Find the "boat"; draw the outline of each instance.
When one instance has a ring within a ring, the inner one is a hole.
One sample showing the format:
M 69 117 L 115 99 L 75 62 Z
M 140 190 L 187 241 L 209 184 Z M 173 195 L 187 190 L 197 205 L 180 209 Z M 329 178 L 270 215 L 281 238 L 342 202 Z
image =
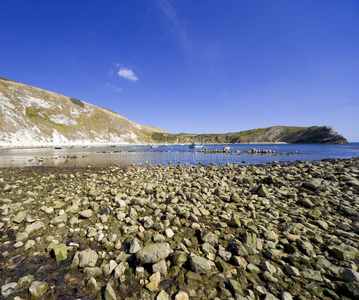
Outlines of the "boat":
M 63 148 L 61 147 L 54 147 L 55 150 L 59 150 Z
M 203 146 L 204 145 L 199 143 L 193 142 L 189 145 L 189 148 L 194 149 L 202 148 Z
M 230 147 L 228 146 L 224 146 L 222 147 L 223 151 L 228 152 L 226 151 L 230 151 Z
M 158 145 L 151 144 L 150 147 L 151 148 L 158 148 Z

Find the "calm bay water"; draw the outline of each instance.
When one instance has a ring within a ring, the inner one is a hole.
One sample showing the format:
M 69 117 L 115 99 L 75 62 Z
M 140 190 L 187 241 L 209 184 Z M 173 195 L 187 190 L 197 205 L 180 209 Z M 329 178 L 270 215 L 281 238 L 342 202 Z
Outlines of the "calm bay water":
M 235 153 L 229 154 L 220 153 L 214 154 L 206 154 L 189 149 L 188 145 L 170 145 L 157 148 L 152 148 L 148 146 L 128 146 L 80 148 L 74 148 L 70 149 L 66 148 L 58 149 L 48 148 L 1 150 L 0 153 L 0 167 L 18 166 L 22 167 L 27 166 L 84 166 L 88 165 L 97 166 L 105 166 L 111 164 L 121 165 L 140 164 L 149 163 L 155 165 L 171 162 L 175 165 L 180 164 L 184 164 L 195 165 L 199 163 L 208 164 L 212 162 L 218 165 L 225 164 L 228 162 L 242 164 L 263 164 L 274 161 L 283 161 L 310 160 L 318 161 L 327 158 L 350 158 L 354 156 L 359 156 L 359 143 L 350 143 L 346 145 L 276 145 L 272 144 L 268 145 L 261 144 L 249 145 L 230 145 L 230 150 L 248 151 L 254 148 L 260 150 L 271 150 L 277 152 L 274 154 L 249 154 L 245 153 L 241 155 Z M 222 149 L 222 145 L 205 145 L 204 149 L 212 150 L 215 149 Z

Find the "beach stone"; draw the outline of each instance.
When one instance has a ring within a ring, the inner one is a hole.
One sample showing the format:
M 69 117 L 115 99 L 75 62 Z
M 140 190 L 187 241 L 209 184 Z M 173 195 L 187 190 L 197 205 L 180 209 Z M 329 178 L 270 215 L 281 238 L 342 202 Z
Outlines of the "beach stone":
M 342 279 L 349 282 L 350 281 L 359 281 L 359 273 L 351 269 L 342 268 L 339 270 L 339 274 Z
M 33 240 L 29 240 L 25 243 L 24 247 L 24 251 L 26 251 L 35 245 L 37 243 Z
M 253 248 L 256 248 L 257 244 L 257 236 L 256 234 L 252 232 L 247 231 L 243 234 L 242 239 L 242 243 L 249 246 Z
M 263 271 L 268 271 L 271 275 L 272 273 L 272 275 L 276 273 L 276 268 L 271 264 L 267 261 L 263 261 L 261 264 L 261 267 Z
M 95 266 L 98 258 L 98 254 L 94 251 L 91 249 L 87 249 L 85 250 L 80 252 L 79 255 L 79 266 L 80 268 L 93 267 Z
M 201 246 L 202 251 L 207 254 L 210 253 L 214 254 L 215 255 L 217 251 L 211 244 L 207 243 L 203 243 Z
M 8 184 L 7 183 L 3 189 L 3 192 L 8 192 L 12 191 L 12 186 Z
M 16 235 L 16 240 L 17 242 L 27 240 L 29 235 L 27 232 L 21 232 Z
M 305 278 L 311 280 L 317 281 L 319 282 L 323 282 L 323 280 L 320 271 L 316 270 L 308 269 L 304 269 L 303 271 L 302 269 L 301 275 Z
M 13 222 L 18 223 L 20 223 L 24 221 L 28 213 L 25 211 L 21 211 L 14 217 Z
M 86 219 L 91 217 L 93 213 L 91 209 L 85 209 L 87 210 L 80 211 L 79 214 L 80 217 Z
M 186 280 L 188 289 L 192 290 L 193 289 L 198 290 L 199 285 L 204 282 L 201 275 L 193 272 L 192 271 L 188 271 L 185 275 Z
M 188 258 L 186 253 L 182 251 L 175 251 L 172 255 L 172 257 L 173 261 L 176 266 L 182 267 L 182 265 L 186 262 Z
M 66 208 L 65 212 L 71 214 L 77 214 L 79 211 L 79 206 L 77 204 L 73 204 L 73 205 L 67 208 Z
M 98 285 L 96 279 L 92 277 L 90 278 L 89 279 L 86 284 L 86 287 L 93 291 L 96 291 L 98 289 Z
M 146 287 L 149 291 L 154 292 L 158 290 L 161 279 L 160 273 L 158 272 L 156 272 L 150 276 L 149 279 L 150 282 L 146 285 Z
M 1 286 L 1 296 L 5 298 L 9 297 L 12 293 L 16 291 L 17 285 L 17 283 L 16 282 L 12 282 Z
M 106 287 L 104 293 L 104 299 L 107 300 L 116 300 L 117 298 L 115 293 L 110 283 L 108 282 L 106 285 Z
M 240 228 L 241 226 L 240 216 L 237 214 L 233 214 L 228 224 L 231 227 L 236 228 Z
M 279 299 L 284 300 L 291 300 L 293 299 L 290 293 L 289 293 L 285 291 L 284 290 L 281 294 L 281 298 Z
M 270 272 L 266 271 L 264 271 L 261 275 L 262 278 L 269 282 L 272 282 L 277 283 L 278 281 L 278 279 L 273 276 L 272 275 Z
M 44 227 L 46 225 L 42 222 L 40 221 L 36 221 L 26 226 L 25 231 L 30 235 L 32 232 L 37 231 Z
M 269 193 L 267 189 L 264 185 L 260 185 L 260 186 L 256 193 L 261 197 L 268 197 L 269 195 Z
M 234 264 L 239 266 L 242 270 L 245 270 L 247 265 L 248 265 L 248 262 L 245 260 L 246 259 L 240 256 L 234 256 L 233 255 L 232 260 Z
M 132 198 L 131 200 L 131 204 L 134 205 L 138 205 L 142 207 L 149 203 L 149 199 L 141 198 Z
M 251 273 L 259 273 L 260 271 L 260 269 L 255 265 L 251 263 L 250 263 L 246 266 L 246 270 Z
M 169 228 L 165 230 L 165 234 L 167 238 L 172 238 L 174 235 L 174 233 L 172 229 L 170 228 Z
M 279 237 L 277 233 L 271 230 L 266 230 L 268 231 L 265 231 L 263 235 L 265 239 L 266 240 L 274 242 L 276 244 L 278 243 L 278 239 Z
M 66 214 L 62 214 L 54 218 L 50 221 L 50 224 L 57 225 L 61 223 L 65 223 L 67 220 L 67 216 Z
M 352 260 L 359 256 L 359 250 L 355 248 L 347 245 L 345 246 L 329 246 L 328 249 L 331 253 L 335 255 L 338 259 L 343 260 Z
M 130 269 L 129 268 L 129 266 L 128 262 L 124 261 L 123 261 L 119 263 L 114 270 L 114 277 L 117 278 L 121 278 L 121 276 L 125 274 L 126 270 Z
M 231 201 L 236 203 L 240 203 L 241 201 L 241 199 L 238 193 L 236 192 L 235 192 L 231 194 Z
M 229 262 L 232 256 L 232 253 L 228 251 L 224 250 L 218 250 L 218 256 L 220 256 L 225 262 Z
M 219 243 L 218 236 L 211 232 L 201 232 L 201 239 L 203 243 L 208 243 L 212 245 L 212 246 L 216 246 Z
M 264 300 L 280 300 L 276 297 L 271 293 L 266 293 Z
M 311 257 L 315 254 L 314 251 L 313 245 L 309 242 L 302 241 L 301 239 L 298 239 L 296 242 L 297 245 L 300 250 L 305 254 L 310 257 Z
M 162 260 L 152 265 L 152 269 L 153 273 L 159 272 L 162 276 L 166 276 L 167 274 L 167 265 L 165 260 Z
M 138 214 L 136 210 L 137 209 L 135 209 L 132 207 L 131 206 L 128 212 L 128 217 L 134 220 L 135 219 L 137 218 Z
M 79 258 L 80 252 L 78 251 L 76 251 L 73 257 L 71 262 L 70 269 L 73 269 L 78 267 L 79 265 Z
M 242 295 L 243 293 L 243 289 L 241 285 L 238 281 L 231 279 L 229 279 L 228 282 L 230 288 L 235 295 Z
M 117 267 L 117 263 L 113 260 L 111 260 L 103 267 L 103 271 L 102 269 L 104 275 L 107 276 L 111 275 L 111 274 L 116 267 Z
M 142 220 L 143 225 L 145 229 L 149 229 L 153 226 L 154 222 L 152 218 L 149 216 L 145 216 Z
M 66 244 L 61 244 L 54 246 L 52 250 L 57 262 L 68 259 L 67 258 L 67 248 Z
M 86 267 L 83 269 L 83 273 L 84 273 L 86 278 L 91 278 L 91 277 L 95 278 L 101 276 L 103 272 L 102 271 L 99 267 Z
M 298 277 L 302 276 L 301 275 L 299 271 L 296 267 L 287 265 L 283 267 L 285 268 L 284 269 L 288 275 Z
M 175 296 L 175 300 L 189 300 L 189 297 L 187 293 L 183 291 L 178 292 Z
M 310 208 L 314 206 L 314 203 L 308 198 L 303 198 L 301 199 L 300 199 L 297 201 L 297 205 L 298 204 L 306 208 Z
M 130 246 L 129 251 L 130 254 L 134 254 L 138 252 L 142 247 L 142 246 L 138 239 L 136 238 L 134 238 L 131 242 Z
M 329 261 L 323 256 L 318 256 L 317 259 L 317 265 L 325 269 L 327 269 L 332 265 L 330 261 Z
M 143 248 L 136 253 L 136 258 L 139 263 L 144 264 L 150 263 L 153 264 L 167 258 L 171 252 L 171 251 L 170 247 L 168 243 L 157 243 L 159 244 L 154 244 L 148 245 Z
M 15 249 L 16 248 L 19 248 L 23 246 L 25 244 L 21 241 L 18 242 L 13 245 Z
M 42 296 L 48 289 L 48 287 L 49 287 L 47 282 L 39 281 L 36 281 L 32 282 L 29 288 L 29 293 L 32 295 L 30 296 L 36 299 Z
M 192 271 L 196 273 L 205 275 L 211 272 L 211 267 L 207 260 L 207 259 L 204 258 L 196 255 L 191 255 L 189 259 L 190 264 Z
M 34 281 L 34 275 L 30 275 L 32 274 L 28 275 L 27 275 L 20 278 L 17 284 L 17 289 L 28 289 L 33 281 Z
M 163 290 L 161 290 L 158 295 L 157 294 L 156 300 L 169 300 L 171 299 L 168 293 L 167 293 Z
M 160 234 L 154 234 L 152 238 L 153 242 L 158 243 L 164 243 L 166 241 L 166 237 L 164 235 Z

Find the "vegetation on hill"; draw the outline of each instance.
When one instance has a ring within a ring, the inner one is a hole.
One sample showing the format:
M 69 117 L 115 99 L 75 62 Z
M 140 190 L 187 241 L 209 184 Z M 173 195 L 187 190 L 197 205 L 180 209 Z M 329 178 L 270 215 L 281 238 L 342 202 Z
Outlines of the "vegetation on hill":
M 182 133 L 178 134 L 158 133 L 152 134 L 152 141 L 160 143 L 164 142 L 173 143 L 189 143 L 193 141 L 200 142 L 206 144 L 216 143 L 217 144 L 228 144 L 239 143 L 243 144 L 250 143 L 343 143 L 347 143 L 346 139 L 342 136 L 334 132 L 331 127 L 327 126 L 317 127 L 319 126 L 307 127 L 281 126 L 272 126 L 274 127 L 261 128 L 238 132 L 234 132 L 222 134 L 196 134 Z

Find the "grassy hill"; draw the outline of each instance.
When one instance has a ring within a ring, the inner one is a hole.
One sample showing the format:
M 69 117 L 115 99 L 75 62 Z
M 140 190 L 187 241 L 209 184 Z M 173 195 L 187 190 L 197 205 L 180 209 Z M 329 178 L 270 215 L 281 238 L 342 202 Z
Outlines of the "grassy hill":
M 152 139 L 157 142 L 182 143 L 189 143 L 193 141 L 201 142 L 207 144 L 216 143 L 220 144 L 239 143 L 245 144 L 246 143 L 335 143 L 344 144 L 348 141 L 342 136 L 333 131 L 331 127 L 327 126 L 298 127 L 292 126 L 274 126 L 272 127 L 254 129 L 245 131 L 220 134 L 193 134 L 185 133 L 177 134 L 159 133 L 159 132 L 152 135 Z
M 167 132 L 158 128 L 137 124 L 116 113 L 80 100 L 30 86 L 6 79 L 0 78 L 0 146 L 49 146 L 53 145 L 111 143 L 139 143 L 149 141 L 152 132 Z

